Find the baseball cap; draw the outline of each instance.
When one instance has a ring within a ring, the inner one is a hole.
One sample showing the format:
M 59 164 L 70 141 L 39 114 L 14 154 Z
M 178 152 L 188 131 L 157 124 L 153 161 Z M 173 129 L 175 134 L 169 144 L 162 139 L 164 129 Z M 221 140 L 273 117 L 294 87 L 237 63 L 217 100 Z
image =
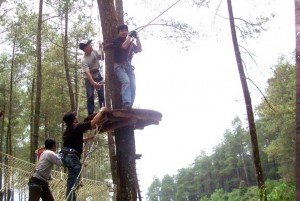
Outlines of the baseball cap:
M 84 51 L 84 47 L 90 43 L 91 43 L 92 40 L 83 40 L 81 42 L 80 40 L 79 46 L 79 50 L 80 48 L 83 52 Z

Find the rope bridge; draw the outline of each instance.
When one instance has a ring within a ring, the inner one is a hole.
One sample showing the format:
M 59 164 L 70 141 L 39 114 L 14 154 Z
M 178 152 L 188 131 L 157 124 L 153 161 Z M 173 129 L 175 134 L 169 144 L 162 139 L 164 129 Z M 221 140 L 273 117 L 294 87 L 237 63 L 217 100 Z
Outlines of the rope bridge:
M 13 197 L 19 196 L 19 201 L 24 200 L 28 200 L 28 180 L 31 176 L 35 165 L 26 161 L 22 160 L 0 152 L 0 158 L 2 159 L 0 165 L 0 183 L 1 181 L 0 191 L 1 195 L 5 195 L 6 197 L 15 196 Z M 85 201 L 87 197 L 90 200 L 104 201 L 108 200 L 109 196 L 109 185 L 105 182 L 89 179 L 84 176 L 87 174 L 83 174 L 82 184 L 77 193 L 77 201 Z M 67 174 L 63 173 L 63 167 L 57 170 L 53 170 L 51 174 L 53 179 L 49 182 L 50 188 L 56 201 L 65 201 L 66 186 Z
M 108 162 L 109 157 L 116 157 L 114 156 L 108 156 L 106 152 L 107 148 L 106 139 L 101 139 L 98 134 L 108 131 L 131 125 L 136 129 L 142 129 L 149 125 L 157 125 L 162 117 L 161 113 L 152 110 L 140 109 L 133 109 L 129 110 L 112 110 L 106 112 L 103 122 L 98 122 L 101 126 L 92 133 L 92 136 L 96 136 L 92 144 L 85 144 L 83 154 L 84 156 L 88 156 L 88 162 L 86 161 L 87 166 L 83 164 L 81 184 L 78 189 L 76 189 L 77 200 L 80 201 L 92 200 L 103 201 L 107 201 L 110 197 L 109 193 L 112 189 L 104 179 L 111 179 L 111 175 L 106 175 L 111 166 Z M 16 199 L 11 199 L 19 197 L 19 201 L 28 201 L 28 181 L 32 174 L 35 165 L 28 162 L 0 152 L 0 196 L 5 196 L 6 200 L 18 200 Z M 54 165 L 54 169 L 51 174 L 53 179 L 49 182 L 50 188 L 56 201 L 64 201 L 66 197 L 66 188 L 67 174 L 64 173 L 63 168 L 57 168 Z M 132 179 L 135 180 L 135 186 L 139 187 L 136 174 Z M 87 117 L 85 121 L 93 118 L 95 114 Z M 140 200 L 141 200 L 139 189 L 138 191 Z

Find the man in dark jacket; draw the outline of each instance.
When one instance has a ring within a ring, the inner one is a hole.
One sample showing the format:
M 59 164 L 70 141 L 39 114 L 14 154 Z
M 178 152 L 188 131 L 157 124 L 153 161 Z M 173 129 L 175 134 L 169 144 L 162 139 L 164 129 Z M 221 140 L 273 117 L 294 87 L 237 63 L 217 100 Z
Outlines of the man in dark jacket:
M 63 160 L 64 165 L 68 168 L 68 172 L 67 187 L 66 193 L 67 201 L 76 201 L 75 189 L 71 189 L 77 185 L 79 174 L 81 170 L 81 165 L 80 161 L 83 148 L 83 143 L 88 140 L 92 139 L 93 137 L 83 139 L 83 133 L 88 130 L 92 128 L 103 118 L 103 114 L 108 108 L 102 107 L 93 119 L 89 121 L 78 123 L 78 120 L 76 114 L 72 112 L 65 113 L 63 120 L 66 123 L 67 127 L 64 132 L 63 137 L 63 146 L 62 150 Z
M 129 109 L 132 107 L 135 97 L 135 91 L 136 87 L 135 80 L 134 68 L 131 64 L 131 61 L 134 54 L 142 51 L 142 48 L 140 40 L 137 34 L 137 32 L 133 31 L 129 33 L 127 25 L 119 25 L 118 28 L 118 37 L 113 41 L 114 53 L 114 71 L 117 77 L 121 84 L 122 108 L 125 109 Z

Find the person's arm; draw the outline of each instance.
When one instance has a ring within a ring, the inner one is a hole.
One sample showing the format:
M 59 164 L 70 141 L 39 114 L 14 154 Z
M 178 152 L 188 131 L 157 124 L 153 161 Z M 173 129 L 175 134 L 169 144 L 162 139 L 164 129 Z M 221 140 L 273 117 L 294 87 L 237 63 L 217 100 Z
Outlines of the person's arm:
M 98 90 L 99 89 L 101 85 L 99 83 L 95 82 L 90 72 L 89 68 L 86 68 L 85 71 L 86 76 L 89 81 L 94 88 Z
M 137 47 L 136 52 L 142 52 L 142 46 L 138 35 L 137 34 L 136 41 Z
M 105 111 L 109 110 L 105 107 L 102 107 L 96 115 L 91 121 L 91 128 L 95 126 L 100 120 L 102 117 L 103 119 L 103 113 L 104 115 Z M 83 139 L 83 143 L 87 142 L 88 141 L 93 139 L 95 137 L 93 136 L 89 136 L 91 137 L 87 137 Z
M 96 115 L 91 121 L 91 127 L 93 127 L 99 122 L 102 117 L 103 119 L 103 116 L 105 112 L 105 111 L 109 110 L 105 107 L 102 107 Z
M 132 37 L 128 35 L 126 39 L 121 46 L 122 49 L 127 49 L 129 45 L 130 45 L 132 41 Z
M 51 153 L 50 157 L 50 161 L 55 164 L 59 166 L 61 166 L 63 164 L 59 156 L 54 152 L 52 153 Z

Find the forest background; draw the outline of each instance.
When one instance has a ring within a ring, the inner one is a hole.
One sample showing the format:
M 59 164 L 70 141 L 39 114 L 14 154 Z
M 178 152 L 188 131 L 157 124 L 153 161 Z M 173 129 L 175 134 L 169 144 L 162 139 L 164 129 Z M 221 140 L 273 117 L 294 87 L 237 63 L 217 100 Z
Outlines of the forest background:
M 143 154 L 142 160 L 137 163 L 140 182 L 144 193 L 155 175 L 161 178 L 166 174 L 176 174 L 177 170 L 191 163 L 198 156 L 215 153 L 212 148 L 222 141 L 224 131 L 238 115 L 242 123 L 245 119 L 245 107 L 234 58 L 228 21 L 224 1 L 216 16 L 216 4 L 209 7 L 197 7 L 197 2 L 182 1 L 163 16 L 157 24 L 175 23 L 178 21 L 187 27 L 185 32 L 176 32 L 167 26 L 150 26 L 140 33 L 143 45 L 143 52 L 134 58 L 138 86 L 135 107 L 153 109 L 163 113 L 163 120 L 159 126 L 152 126 L 136 133 L 137 152 Z M 12 1 L 1 4 L 1 18 L 2 28 L 1 33 L 2 49 L 0 70 L 1 90 L 0 108 L 5 110 L 6 117 L 1 121 L 1 149 L 7 151 L 12 148 L 12 155 L 29 161 L 30 138 L 33 97 L 34 92 L 35 58 L 37 7 L 35 3 L 26 4 L 22 1 Z M 249 78 L 263 91 L 268 85 L 268 79 L 272 76 L 280 54 L 288 54 L 294 50 L 294 1 L 244 2 L 232 2 L 237 16 L 252 19 L 264 14 L 272 19 L 265 25 L 266 32 L 247 40 L 241 39 L 243 46 L 255 56 L 255 62 L 245 53 L 245 61 Z M 41 124 L 41 134 L 38 145 L 41 145 L 46 136 L 52 136 L 60 140 L 63 127 L 61 116 L 66 110 L 70 110 L 62 49 L 63 29 L 63 12 L 60 0 L 52 4 L 46 3 L 49 14 L 44 16 L 43 39 L 43 78 Z M 98 15 L 96 9 L 96 2 L 83 2 L 74 2 L 74 9 L 69 18 L 72 23 L 69 29 L 70 65 L 71 73 L 78 96 L 81 117 L 86 116 L 83 84 L 79 71 L 78 59 L 82 54 L 77 48 L 78 41 L 84 38 L 91 38 L 101 41 L 101 28 L 94 17 Z M 161 2 L 124 2 L 125 17 L 131 28 L 146 24 L 173 2 L 169 1 Z M 288 140 L 293 132 L 281 131 L 275 122 L 272 132 L 266 130 L 268 143 L 259 145 L 265 148 L 266 158 L 268 158 L 267 147 L 276 142 L 275 152 L 270 160 L 279 160 L 277 155 L 284 157 L 289 155 L 291 146 L 276 141 L 279 136 L 289 133 Z M 259 104 L 263 97 L 254 85 L 249 84 L 254 103 Z M 294 126 L 293 121 L 287 126 Z M 283 115 L 277 115 L 281 118 L 289 114 Z M 289 107 L 295 107 L 292 102 Z M 277 148 L 281 143 L 283 148 Z M 7 110 L 11 104 L 11 111 Z M 11 142 L 7 136 L 11 136 Z M 271 113 L 270 117 L 276 116 Z

